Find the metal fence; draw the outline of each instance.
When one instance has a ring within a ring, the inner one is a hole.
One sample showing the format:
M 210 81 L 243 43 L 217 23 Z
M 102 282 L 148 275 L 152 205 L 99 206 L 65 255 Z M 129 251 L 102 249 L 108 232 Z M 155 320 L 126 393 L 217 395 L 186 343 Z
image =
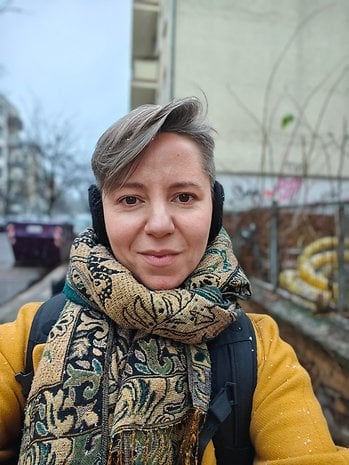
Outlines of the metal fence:
M 247 274 L 269 283 L 276 290 L 284 290 L 290 297 L 295 298 L 306 306 L 317 312 L 337 311 L 345 314 L 349 309 L 349 202 L 337 202 L 281 207 L 274 203 L 271 208 L 261 208 L 226 214 L 224 221 L 225 226 L 231 236 L 236 255 Z

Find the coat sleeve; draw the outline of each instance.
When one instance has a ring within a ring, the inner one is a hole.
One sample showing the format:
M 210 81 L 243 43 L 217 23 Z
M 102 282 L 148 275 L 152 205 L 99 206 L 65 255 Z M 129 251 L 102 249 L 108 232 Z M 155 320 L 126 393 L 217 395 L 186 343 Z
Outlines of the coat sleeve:
M 277 325 L 271 317 L 264 315 L 251 315 L 256 332 L 258 357 L 258 363 L 257 386 L 254 394 L 250 433 L 256 452 L 255 465 L 349 465 L 349 449 L 336 447 L 331 438 L 325 418 L 313 391 L 309 375 L 300 364 L 293 349 L 280 338 Z
M 18 450 L 22 427 L 24 405 L 25 401 L 21 391 L 21 387 L 15 378 L 15 373 L 23 371 L 25 364 L 26 349 L 32 320 L 40 304 L 41 303 L 29 304 L 22 307 L 18 314 L 17 319 L 13 322 L 0 325 L 0 463 L 12 463 Z

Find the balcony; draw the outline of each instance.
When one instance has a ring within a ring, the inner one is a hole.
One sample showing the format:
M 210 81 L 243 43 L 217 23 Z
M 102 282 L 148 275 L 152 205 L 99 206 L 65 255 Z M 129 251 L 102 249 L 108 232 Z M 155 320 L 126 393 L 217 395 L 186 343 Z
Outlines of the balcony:
M 132 56 L 135 58 L 154 58 L 156 51 L 157 28 L 159 9 L 159 1 L 135 1 L 133 7 L 133 27 Z
M 132 55 L 133 66 L 132 73 L 131 100 L 131 107 L 133 108 L 146 103 L 154 103 L 158 84 L 158 63 L 156 47 L 159 9 L 159 1 L 145 1 L 135 0 L 133 6 L 133 32 Z

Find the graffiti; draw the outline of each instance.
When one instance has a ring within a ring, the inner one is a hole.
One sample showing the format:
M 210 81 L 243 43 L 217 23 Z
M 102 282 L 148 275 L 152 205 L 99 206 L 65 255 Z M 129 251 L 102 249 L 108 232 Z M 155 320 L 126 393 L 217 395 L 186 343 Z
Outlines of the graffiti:
M 233 198 L 233 202 L 232 203 L 236 202 L 240 203 L 242 201 L 246 202 L 246 201 L 250 204 L 255 205 L 259 205 L 262 199 L 261 192 L 257 189 L 253 188 L 249 188 L 248 186 L 241 184 L 236 184 L 231 187 L 231 193 Z
M 246 185 L 241 183 L 231 186 L 231 192 L 235 202 L 246 201 L 253 205 L 258 205 L 262 202 L 263 198 L 274 198 L 281 201 L 286 201 L 290 200 L 299 192 L 302 185 L 302 178 L 298 177 L 279 177 L 274 188 L 261 191 L 260 189 Z
M 274 193 L 278 200 L 282 201 L 286 201 L 290 200 L 297 194 L 298 194 L 302 185 L 302 177 L 280 177 L 274 190 Z
M 272 176 L 268 177 L 250 176 L 227 176 L 221 175 L 220 180 L 224 186 L 226 196 L 225 209 L 242 210 L 248 208 L 271 206 L 273 200 L 277 201 L 279 205 L 297 204 L 298 202 L 307 203 L 318 202 L 322 200 L 331 201 L 346 200 L 349 196 L 349 180 L 342 180 L 339 189 L 338 184 L 338 180 L 307 178 L 303 178 L 299 176 Z

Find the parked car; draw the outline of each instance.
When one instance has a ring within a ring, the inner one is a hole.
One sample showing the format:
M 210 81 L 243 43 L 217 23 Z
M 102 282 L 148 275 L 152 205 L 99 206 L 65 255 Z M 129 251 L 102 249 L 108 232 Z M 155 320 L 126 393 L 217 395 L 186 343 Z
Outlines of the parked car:
M 7 224 L 6 231 L 13 250 L 16 263 L 26 265 L 38 265 L 48 267 L 52 267 L 68 259 L 71 245 L 74 238 L 74 233 L 72 224 L 68 223 L 34 222 L 25 222 L 15 221 Z

